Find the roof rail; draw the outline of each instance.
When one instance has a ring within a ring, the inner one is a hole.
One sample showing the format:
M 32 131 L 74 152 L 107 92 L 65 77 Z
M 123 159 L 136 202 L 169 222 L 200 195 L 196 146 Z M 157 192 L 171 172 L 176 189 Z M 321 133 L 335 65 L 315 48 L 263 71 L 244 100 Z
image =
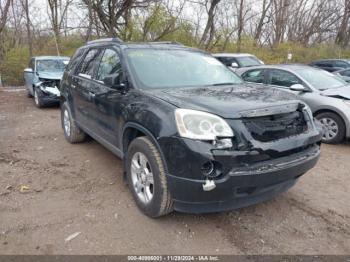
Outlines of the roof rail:
M 114 38 L 103 38 L 90 41 L 89 41 L 85 44 L 92 44 L 104 42 L 112 42 L 121 43 L 123 42 L 120 38 L 116 37 Z
M 145 42 L 145 44 L 168 44 L 179 45 L 183 46 L 183 44 L 179 42 L 175 41 L 160 41 L 158 42 Z

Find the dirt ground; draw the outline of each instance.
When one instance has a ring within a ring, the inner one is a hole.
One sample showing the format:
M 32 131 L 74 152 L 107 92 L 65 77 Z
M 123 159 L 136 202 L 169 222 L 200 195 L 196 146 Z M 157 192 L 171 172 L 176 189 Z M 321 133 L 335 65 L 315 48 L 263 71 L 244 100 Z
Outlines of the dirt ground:
M 334 145 L 323 145 L 321 158 L 317 166 L 300 179 L 297 185 L 289 191 L 270 201 L 236 211 L 206 215 L 196 215 L 176 213 L 157 219 L 151 219 L 143 215 L 135 205 L 130 192 L 122 181 L 122 161 L 93 140 L 81 144 L 71 145 L 65 141 L 60 124 L 60 112 L 57 107 L 42 109 L 36 109 L 32 100 L 26 97 L 26 92 L 17 88 L 0 88 L 0 254 L 350 254 L 350 144 Z M 64 240 L 76 232 L 81 233 L 68 242 Z

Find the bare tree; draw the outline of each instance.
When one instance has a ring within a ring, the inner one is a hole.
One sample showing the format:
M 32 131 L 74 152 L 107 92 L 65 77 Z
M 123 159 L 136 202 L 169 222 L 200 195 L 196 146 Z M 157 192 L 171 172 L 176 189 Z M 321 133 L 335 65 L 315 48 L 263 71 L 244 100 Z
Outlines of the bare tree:
M 10 6 L 12 2 L 12 0 L 0 0 L 0 34 L 1 34 L 5 27 L 7 21 L 8 15 L 10 8 Z
M 340 26 L 337 33 L 335 41 L 335 43 L 343 47 L 345 47 L 349 44 L 350 38 L 350 0 L 344 0 L 344 4 L 343 13 Z
M 205 3 L 199 2 L 196 3 L 203 4 L 206 8 L 207 14 L 207 18 L 206 25 L 203 32 L 202 36 L 199 42 L 199 46 L 207 48 L 212 40 L 214 35 L 215 29 L 214 19 L 217 7 L 221 0 L 205 0 Z
M 101 0 L 82 0 L 88 6 L 95 12 L 105 34 L 110 37 L 115 37 L 117 36 L 122 37 L 122 33 L 128 25 L 130 19 L 132 9 L 144 9 L 150 6 L 151 3 L 157 2 L 160 0 L 111 0 L 107 1 Z
M 72 3 L 72 0 L 65 0 L 67 1 L 59 0 L 48 0 L 49 13 L 50 21 L 52 28 L 56 45 L 57 53 L 59 56 L 60 52 L 60 45 L 61 29 L 65 21 L 66 16 L 69 5 Z
M 268 11 L 271 7 L 272 3 L 272 0 L 264 0 L 262 1 L 261 12 L 259 18 L 254 35 L 254 39 L 256 42 L 260 40 L 262 35 L 263 28 L 265 24 L 269 23 L 270 19 L 270 18 L 267 17 Z
M 29 13 L 29 1 L 27 0 L 21 0 L 21 3 L 25 13 L 26 19 L 26 23 L 27 37 L 29 52 L 30 57 L 34 56 L 33 55 L 33 45 L 31 29 L 31 21 Z

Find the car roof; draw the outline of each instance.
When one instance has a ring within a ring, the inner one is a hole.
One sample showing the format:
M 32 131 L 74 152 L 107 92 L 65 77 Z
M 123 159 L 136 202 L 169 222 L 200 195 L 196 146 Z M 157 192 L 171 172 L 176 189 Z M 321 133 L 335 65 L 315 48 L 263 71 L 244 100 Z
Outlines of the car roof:
M 318 59 L 320 60 L 315 60 L 312 62 L 317 62 L 332 61 L 342 61 L 349 62 L 350 60 L 350 59 Z
M 322 70 L 308 65 L 300 64 L 280 64 L 276 65 L 264 65 L 248 67 L 238 69 L 239 74 L 242 74 L 251 70 L 258 69 L 274 69 L 289 70 L 291 71 L 296 70 L 311 69 L 309 68 L 316 70 Z
M 245 69 L 250 70 L 248 69 L 262 68 L 273 68 L 296 69 L 302 69 L 309 68 L 318 69 L 313 67 L 312 67 L 308 65 L 300 64 L 277 64 L 273 65 L 263 65 L 248 67 Z
M 148 42 L 124 42 L 118 38 L 101 38 L 103 39 L 99 39 L 87 42 L 83 47 L 83 48 L 88 47 L 94 47 L 103 46 L 107 44 L 113 44 L 118 46 L 123 49 L 126 48 L 147 48 L 152 49 L 157 48 L 157 49 L 161 48 L 168 49 L 181 49 L 188 50 L 199 51 L 204 53 L 204 51 L 197 49 L 185 46 L 179 42 L 171 41 Z
M 247 53 L 213 53 L 212 55 L 215 57 L 239 57 L 254 56 L 254 55 Z
M 51 59 L 62 60 L 66 60 L 68 59 L 69 61 L 70 57 L 62 56 L 36 56 L 32 58 L 35 58 L 33 59 L 40 60 L 46 60 Z

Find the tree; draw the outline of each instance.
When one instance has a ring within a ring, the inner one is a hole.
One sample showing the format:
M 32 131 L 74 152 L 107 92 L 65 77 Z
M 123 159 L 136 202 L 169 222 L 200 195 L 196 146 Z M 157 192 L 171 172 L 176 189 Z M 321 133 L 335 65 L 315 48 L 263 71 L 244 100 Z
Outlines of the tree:
M 5 27 L 7 20 L 10 7 L 12 0 L 0 0 L 0 34 L 1 34 Z

